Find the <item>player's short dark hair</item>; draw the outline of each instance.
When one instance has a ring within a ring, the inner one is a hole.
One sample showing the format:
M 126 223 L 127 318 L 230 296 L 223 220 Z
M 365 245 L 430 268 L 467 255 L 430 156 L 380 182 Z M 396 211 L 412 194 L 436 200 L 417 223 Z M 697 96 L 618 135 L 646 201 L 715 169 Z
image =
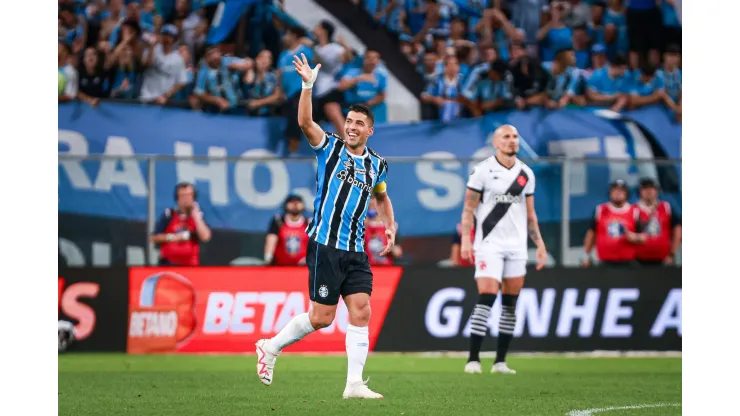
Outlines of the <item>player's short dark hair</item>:
M 326 20 L 322 20 L 319 24 L 319 26 L 323 28 L 327 33 L 327 38 L 328 36 L 329 41 L 332 41 L 335 31 L 335 27 L 330 21 Z
M 305 29 L 299 26 L 289 26 L 286 30 L 287 33 L 290 33 L 294 35 L 299 38 L 306 36 L 306 32 Z
M 615 66 L 627 66 L 627 61 L 623 55 L 617 55 L 614 57 L 609 61 L 610 65 Z
M 370 122 L 370 126 L 374 126 L 374 115 L 370 107 L 364 104 L 353 104 L 349 106 L 349 111 L 365 114 Z

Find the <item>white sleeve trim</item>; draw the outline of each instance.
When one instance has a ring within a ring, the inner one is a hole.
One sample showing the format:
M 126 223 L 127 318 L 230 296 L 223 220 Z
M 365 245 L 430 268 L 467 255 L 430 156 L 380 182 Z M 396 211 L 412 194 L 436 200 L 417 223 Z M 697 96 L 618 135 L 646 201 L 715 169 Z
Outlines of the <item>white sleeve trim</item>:
M 309 143 L 311 147 L 315 150 L 319 150 L 324 147 L 325 143 L 326 145 L 327 138 L 326 134 L 324 134 L 321 141 L 318 145 L 315 146 Z

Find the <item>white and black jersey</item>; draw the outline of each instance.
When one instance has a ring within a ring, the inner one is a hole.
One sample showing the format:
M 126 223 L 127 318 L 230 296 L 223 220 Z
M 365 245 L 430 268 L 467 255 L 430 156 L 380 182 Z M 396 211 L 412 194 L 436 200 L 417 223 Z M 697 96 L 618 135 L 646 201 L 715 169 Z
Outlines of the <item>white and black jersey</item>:
M 532 170 L 525 164 L 518 159 L 509 170 L 504 166 L 493 156 L 476 165 L 467 183 L 467 188 L 481 193 L 481 200 L 475 212 L 476 224 L 474 250 L 490 251 L 527 252 L 527 218 L 526 197 L 535 194 L 535 178 Z

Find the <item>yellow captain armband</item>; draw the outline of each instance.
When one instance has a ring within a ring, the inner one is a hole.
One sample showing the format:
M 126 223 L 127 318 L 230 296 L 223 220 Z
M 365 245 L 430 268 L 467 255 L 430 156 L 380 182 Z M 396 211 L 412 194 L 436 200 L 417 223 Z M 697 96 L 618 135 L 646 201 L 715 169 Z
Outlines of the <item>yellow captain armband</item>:
M 374 187 L 373 190 L 374 193 L 382 193 L 386 192 L 386 182 L 381 182 Z

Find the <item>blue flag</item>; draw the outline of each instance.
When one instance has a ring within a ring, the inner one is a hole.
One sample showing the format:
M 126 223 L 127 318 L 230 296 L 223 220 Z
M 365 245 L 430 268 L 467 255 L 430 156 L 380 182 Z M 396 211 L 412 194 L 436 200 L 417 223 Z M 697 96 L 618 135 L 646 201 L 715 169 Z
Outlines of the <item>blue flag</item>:
M 250 6 L 257 3 L 262 0 L 225 0 L 219 6 L 217 10 L 207 36 L 207 44 L 217 44 L 223 42 L 236 27 L 239 21 Z

